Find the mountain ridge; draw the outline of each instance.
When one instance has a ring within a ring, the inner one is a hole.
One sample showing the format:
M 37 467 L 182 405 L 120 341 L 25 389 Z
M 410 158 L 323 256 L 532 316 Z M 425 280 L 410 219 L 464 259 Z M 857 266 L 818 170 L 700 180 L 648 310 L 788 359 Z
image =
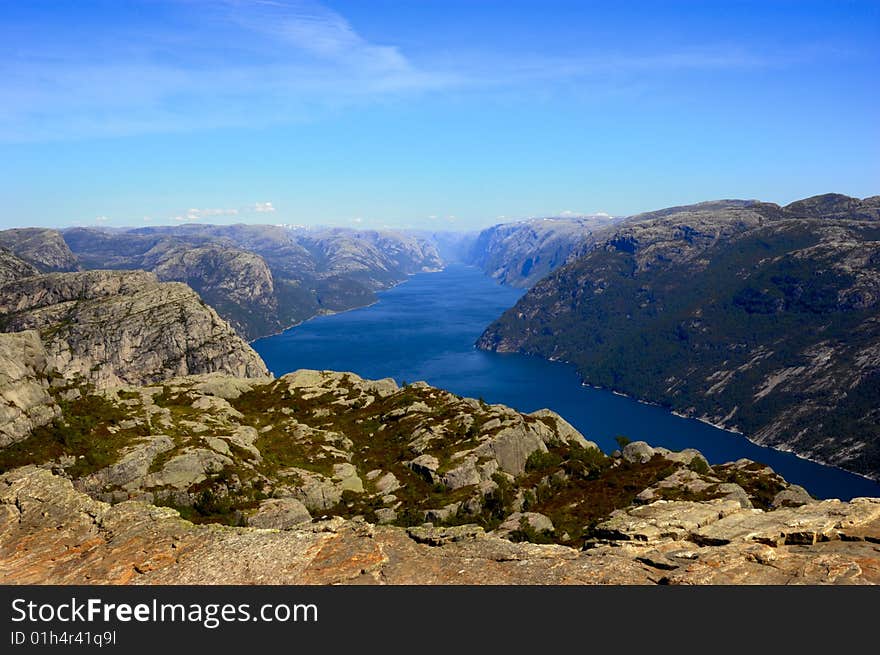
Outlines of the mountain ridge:
M 587 383 L 617 390 L 741 432 L 757 443 L 788 449 L 818 461 L 833 464 L 876 479 L 878 472 L 876 422 L 870 402 L 878 393 L 878 324 L 875 313 L 880 294 L 877 251 L 880 246 L 880 204 L 875 196 L 862 200 L 827 193 L 782 207 L 758 201 L 710 203 L 651 212 L 628 219 L 605 241 L 587 250 L 537 284 L 481 336 L 477 347 L 493 350 L 526 352 L 575 364 Z

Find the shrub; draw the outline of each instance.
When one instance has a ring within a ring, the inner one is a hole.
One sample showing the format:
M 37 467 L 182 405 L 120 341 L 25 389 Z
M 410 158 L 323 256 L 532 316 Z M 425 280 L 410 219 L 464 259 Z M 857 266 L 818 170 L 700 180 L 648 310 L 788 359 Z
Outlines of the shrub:
M 562 457 L 556 453 L 549 451 L 548 452 L 534 451 L 528 457 L 525 465 L 526 471 L 541 470 L 558 467 L 562 462 Z
M 710 468 L 703 458 L 698 456 L 694 456 L 688 465 L 688 468 L 692 471 L 701 475 L 706 475 L 712 472 Z

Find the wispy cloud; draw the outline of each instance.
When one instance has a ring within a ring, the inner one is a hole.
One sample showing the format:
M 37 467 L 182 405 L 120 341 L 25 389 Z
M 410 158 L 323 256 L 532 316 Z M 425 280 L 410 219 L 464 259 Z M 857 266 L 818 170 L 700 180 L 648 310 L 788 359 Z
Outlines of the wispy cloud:
M 193 221 L 197 221 L 208 218 L 227 217 L 237 216 L 240 213 L 238 209 L 231 208 L 227 209 L 217 208 L 207 208 L 203 209 L 195 208 L 191 208 L 181 215 L 174 216 L 173 220 L 180 222 Z
M 175 131 L 232 126 L 255 126 L 306 119 L 318 112 L 340 108 L 403 93 L 414 93 L 447 87 L 457 81 L 449 74 L 424 70 L 412 65 L 398 48 L 366 41 L 341 15 L 315 2 L 271 2 L 256 0 L 227 0 L 219 2 L 196 1 L 168 3 L 173 21 L 168 25 L 139 28 L 120 26 L 118 30 L 82 35 L 81 41 L 49 45 L 53 40 L 35 32 L 34 39 L 0 46 L 0 141 L 28 141 Z
M 557 84 L 586 89 L 613 89 L 632 82 L 632 78 L 684 71 L 725 71 L 787 65 L 818 56 L 813 52 L 756 53 L 727 42 L 642 54 L 606 52 L 590 55 L 574 52 L 553 57 L 526 55 L 519 52 L 461 51 L 429 43 L 431 33 L 422 34 L 417 53 L 407 52 L 399 45 L 374 41 L 364 36 L 341 14 L 313 0 L 165 0 L 147 5 L 145 15 L 160 7 L 164 13 L 143 25 L 106 23 L 80 29 L 45 32 L 40 24 L 18 26 L 17 37 L 0 44 L 0 141 L 24 141 L 113 136 L 224 127 L 260 126 L 308 120 L 317 115 L 384 100 L 434 92 L 485 93 L 500 89 L 516 93 Z
M 271 201 L 264 201 L 254 203 L 237 208 L 189 208 L 184 212 L 171 216 L 169 220 L 180 222 L 193 222 L 205 220 L 220 219 L 244 219 L 253 214 L 268 214 L 275 213 L 277 209 Z M 142 220 L 147 221 L 153 220 L 146 215 Z

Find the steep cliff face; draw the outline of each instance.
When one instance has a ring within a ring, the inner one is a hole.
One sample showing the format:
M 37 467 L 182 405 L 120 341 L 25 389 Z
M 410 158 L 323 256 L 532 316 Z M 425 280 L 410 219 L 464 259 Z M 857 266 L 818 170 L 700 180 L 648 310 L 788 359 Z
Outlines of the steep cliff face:
M 880 474 L 880 320 L 880 227 L 877 198 L 857 199 L 833 195 L 804 200 L 785 207 L 751 201 L 723 201 L 660 211 L 632 218 L 603 243 L 540 282 L 481 336 L 479 348 L 526 352 L 576 364 L 587 382 L 621 391 L 742 431 L 753 440 L 877 478 Z
M 10 334 L 0 334 L 0 449 L 21 440 L 30 435 L 34 429 L 47 424 L 60 414 L 59 408 L 50 392 L 54 371 L 37 332 L 28 331 Z
M 381 231 L 354 231 L 339 229 L 308 231 L 298 237 L 298 242 L 313 254 L 326 275 L 354 274 L 379 288 L 400 280 L 402 276 L 424 271 L 436 270 L 442 267 L 442 262 L 435 247 L 423 239 L 398 233 Z
M 249 251 L 212 244 L 193 248 L 175 247 L 164 252 L 149 269 L 154 271 L 160 280 L 184 282 L 194 289 L 209 305 L 230 322 L 237 332 L 246 337 L 251 338 L 278 330 L 282 326 L 278 318 L 278 302 L 273 275 L 263 258 Z
M 0 231 L 0 246 L 7 248 L 20 259 L 34 266 L 41 272 L 62 272 L 77 271 L 79 267 L 77 259 L 68 246 L 58 230 L 39 228 L 18 228 Z
M 341 311 L 374 302 L 374 292 L 402 281 L 410 274 L 424 270 L 434 270 L 443 266 L 435 247 L 423 239 L 396 233 L 360 232 L 349 230 L 292 230 L 278 226 L 240 225 L 226 226 L 192 225 L 178 228 L 149 228 L 112 232 L 79 228 L 65 231 L 64 237 L 85 268 L 136 269 L 154 271 L 160 280 L 185 282 L 191 286 L 244 336 L 251 339 L 273 333 L 321 313 Z
M 513 286 L 527 288 L 557 268 L 563 265 L 574 252 L 590 246 L 598 240 L 616 220 L 612 217 L 603 215 L 575 218 L 543 218 L 493 226 L 481 232 L 472 246 L 469 260 L 499 282 Z
M 80 377 L 100 387 L 116 384 L 155 381 L 178 375 L 219 371 L 247 377 L 268 374 L 262 360 L 231 328 L 186 285 L 178 283 L 160 283 L 154 274 L 143 272 L 111 271 L 90 271 L 78 273 L 56 273 L 30 277 L 8 283 L 0 287 L 0 314 L 5 331 L 38 330 L 51 365 L 64 378 Z
M 817 501 L 764 466 L 745 460 L 711 467 L 696 450 L 673 452 L 636 441 L 609 458 L 558 416 L 545 410 L 529 414 L 456 396 L 421 383 L 399 388 L 392 380 L 364 380 L 351 373 L 300 371 L 276 380 L 244 379 L 215 374 L 178 378 L 154 385 L 117 387 L 97 392 L 87 387 L 51 387 L 48 394 L 59 399 L 60 415 L 15 444 L 0 448 L 0 576 L 8 583 L 322 584 L 333 583 L 437 584 L 880 583 L 880 499 Z
M 0 248 L 0 285 L 10 281 L 33 275 L 39 274 L 39 271 L 32 265 L 15 256 L 12 252 L 4 248 Z

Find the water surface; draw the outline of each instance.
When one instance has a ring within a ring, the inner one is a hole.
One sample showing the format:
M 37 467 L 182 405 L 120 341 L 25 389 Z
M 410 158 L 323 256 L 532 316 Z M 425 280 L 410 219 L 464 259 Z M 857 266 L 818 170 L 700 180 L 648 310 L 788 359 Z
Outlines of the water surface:
M 605 391 L 582 386 L 573 367 L 524 355 L 492 353 L 476 350 L 473 345 L 486 326 L 517 301 L 523 291 L 499 285 L 472 266 L 452 265 L 442 272 L 415 275 L 401 285 L 379 294 L 379 301 L 372 306 L 311 320 L 278 335 L 258 340 L 252 344 L 276 376 L 301 368 L 351 371 L 367 378 L 394 377 L 398 382 L 422 380 L 461 395 L 504 404 L 525 412 L 547 407 L 557 412 L 608 453 L 618 447 L 613 437 L 620 435 L 677 450 L 690 447 L 699 449 L 713 465 L 745 457 L 768 464 L 789 481 L 805 486 L 815 497 L 849 499 L 856 496 L 880 496 L 880 484 L 832 467 L 816 464 L 787 453 L 757 446 L 743 437 L 692 419 L 679 418 L 666 410 Z

